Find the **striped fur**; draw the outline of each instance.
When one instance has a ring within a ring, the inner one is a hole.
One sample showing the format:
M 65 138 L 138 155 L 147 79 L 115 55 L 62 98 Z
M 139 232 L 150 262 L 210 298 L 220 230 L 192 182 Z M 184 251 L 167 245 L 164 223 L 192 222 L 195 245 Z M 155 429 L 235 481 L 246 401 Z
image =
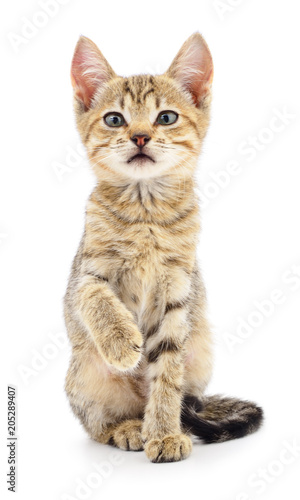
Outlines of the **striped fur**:
M 205 291 L 196 260 L 196 249 L 200 227 L 198 203 L 195 193 L 194 174 L 209 120 L 212 61 L 207 45 L 199 34 L 194 34 L 184 45 L 166 73 L 158 76 L 142 75 L 125 78 L 117 76 L 93 42 L 83 37 L 78 41 L 72 65 L 72 78 L 77 125 L 97 179 L 97 184 L 87 203 L 85 231 L 73 264 L 65 299 L 65 318 L 72 349 L 72 357 L 66 380 L 66 391 L 73 411 L 93 439 L 129 450 L 144 450 L 152 462 L 178 461 L 188 456 L 192 447 L 190 433 L 208 441 L 219 441 L 246 434 L 258 427 L 260 420 L 251 404 L 225 399 L 207 398 L 203 394 L 211 375 L 212 365 L 212 343 L 210 327 L 207 321 Z M 157 114 L 169 110 L 178 114 L 178 120 L 172 125 L 158 125 Z M 124 116 L 124 124 L 119 127 L 109 127 L 104 118 L 111 112 Z M 148 138 L 143 146 L 137 146 L 136 135 Z M 131 159 L 141 152 L 152 159 Z M 234 429 L 235 424 L 245 429 L 239 434 Z
M 256 431 L 260 427 L 263 417 L 263 410 L 254 403 L 226 397 L 216 396 L 204 397 L 201 402 L 198 398 L 186 396 L 183 401 L 181 416 L 181 421 L 183 426 L 187 432 L 191 432 L 205 443 L 215 443 L 243 437 Z

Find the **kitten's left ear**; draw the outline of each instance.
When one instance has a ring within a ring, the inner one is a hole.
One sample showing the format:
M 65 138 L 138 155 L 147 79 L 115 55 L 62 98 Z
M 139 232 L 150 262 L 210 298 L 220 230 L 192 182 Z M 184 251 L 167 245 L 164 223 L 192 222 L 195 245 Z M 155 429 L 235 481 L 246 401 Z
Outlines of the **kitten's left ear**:
M 213 63 L 211 54 L 205 41 L 199 33 L 195 33 L 187 39 L 176 56 L 166 74 L 178 81 L 179 84 L 192 95 L 195 104 L 198 106 L 206 95 L 209 94 L 211 85 L 213 78 Z
M 74 90 L 74 96 L 83 103 L 86 110 L 91 107 L 93 97 L 94 97 L 98 89 L 111 79 L 117 76 L 114 72 L 111 67 L 98 48 L 89 38 L 81 36 L 76 46 L 72 62 L 71 73 L 71 79 Z

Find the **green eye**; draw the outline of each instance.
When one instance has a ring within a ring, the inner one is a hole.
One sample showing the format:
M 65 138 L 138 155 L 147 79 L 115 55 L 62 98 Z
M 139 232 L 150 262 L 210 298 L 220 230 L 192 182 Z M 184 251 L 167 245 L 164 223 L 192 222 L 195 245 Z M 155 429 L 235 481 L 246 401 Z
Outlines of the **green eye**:
M 125 120 L 121 113 L 113 112 L 105 115 L 104 120 L 107 125 L 111 127 L 119 127 L 125 124 Z
M 157 123 L 163 125 L 169 125 L 174 123 L 177 121 L 178 115 L 176 112 L 172 111 L 164 111 L 159 114 L 157 119 Z

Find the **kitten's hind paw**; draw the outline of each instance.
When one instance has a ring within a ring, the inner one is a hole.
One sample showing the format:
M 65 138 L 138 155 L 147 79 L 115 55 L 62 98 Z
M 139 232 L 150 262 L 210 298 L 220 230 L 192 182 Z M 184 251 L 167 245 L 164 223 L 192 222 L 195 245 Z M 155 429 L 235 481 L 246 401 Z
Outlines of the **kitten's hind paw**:
M 142 421 L 137 419 L 127 420 L 123 422 L 116 427 L 110 440 L 110 444 L 114 445 L 124 450 L 131 451 L 141 451 L 144 447 L 141 435 Z
M 145 447 L 145 451 L 147 456 L 152 462 L 157 463 L 180 461 L 188 457 L 191 452 L 192 448 L 192 444 L 191 439 L 187 436 L 183 434 L 178 434 L 176 435 L 170 435 L 166 436 L 162 439 L 152 439 L 146 443 Z

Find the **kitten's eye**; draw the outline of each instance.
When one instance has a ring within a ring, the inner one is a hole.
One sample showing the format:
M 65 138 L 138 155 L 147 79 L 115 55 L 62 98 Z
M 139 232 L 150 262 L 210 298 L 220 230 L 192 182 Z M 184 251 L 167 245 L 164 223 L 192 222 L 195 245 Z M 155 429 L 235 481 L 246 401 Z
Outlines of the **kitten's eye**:
M 176 112 L 170 111 L 164 111 L 159 114 L 157 119 L 157 123 L 163 125 L 169 125 L 175 123 L 178 117 L 178 115 Z
M 122 114 L 115 112 L 111 112 L 113 113 L 109 113 L 104 116 L 104 120 L 107 125 L 111 127 L 119 127 L 125 124 L 125 120 Z

